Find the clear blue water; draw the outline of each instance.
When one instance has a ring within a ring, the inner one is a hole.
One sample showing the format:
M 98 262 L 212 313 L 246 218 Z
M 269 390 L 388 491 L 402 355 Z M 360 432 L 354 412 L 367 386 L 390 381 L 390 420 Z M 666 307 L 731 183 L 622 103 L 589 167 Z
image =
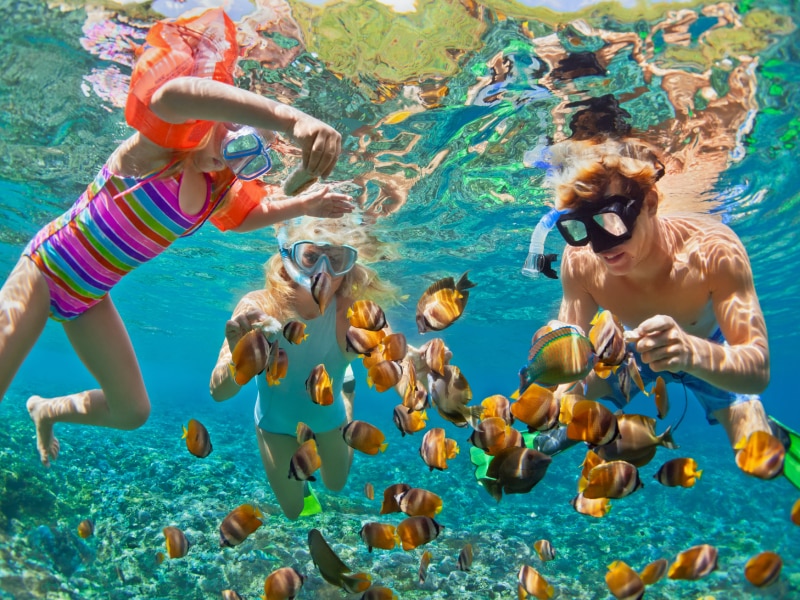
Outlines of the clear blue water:
M 357 454 L 348 487 L 339 494 L 319 490 L 324 513 L 292 524 L 281 516 L 264 477 L 252 431 L 253 386 L 222 405 L 209 399 L 208 382 L 229 313 L 241 294 L 262 285 L 261 264 L 276 248 L 270 233 L 222 234 L 208 226 L 122 281 L 113 294 L 139 356 L 154 408 L 149 423 L 132 433 L 60 425 L 61 458 L 47 471 L 37 461 L 33 428 L 23 405 L 29 394 L 54 395 L 94 386 L 56 323 L 50 323 L 0 405 L 4 426 L 0 436 L 0 598 L 215 598 L 228 587 L 251 599 L 261 593 L 264 576 L 280 566 L 295 565 L 309 577 L 301 598 L 340 598 L 343 593 L 322 581 L 305 548 L 307 529 L 319 527 L 353 570 L 365 570 L 404 598 L 510 598 L 516 595 L 516 573 L 523 562 L 534 566 L 555 586 L 559 598 L 607 598 L 603 575 L 608 564 L 620 558 L 636 568 L 703 542 L 720 548 L 720 570 L 696 583 L 663 581 L 647 590 L 647 598 L 800 598 L 799 529 L 788 522 L 789 509 L 800 493 L 783 479 L 765 482 L 746 477 L 735 466 L 722 429 L 708 426 L 693 398 L 677 435 L 681 455 L 694 456 L 705 473 L 693 490 L 674 490 L 647 483 L 667 451 L 642 470 L 646 488 L 618 502 L 604 520 L 584 518 L 570 508 L 581 451 L 561 455 L 531 494 L 507 497 L 498 505 L 473 480 L 465 431 L 446 426 L 463 450 L 446 472 L 429 473 L 418 457 L 419 436 L 400 437 L 390 421 L 396 397 L 367 389 L 363 369 L 357 369 L 356 417 L 382 427 L 390 444 L 386 453 L 374 458 Z M 366 50 L 384 38 L 364 26 L 349 45 L 332 50 L 298 2 L 268 4 L 294 8 L 309 50 L 300 52 L 271 79 L 251 63 L 239 84 L 254 83 L 333 123 L 345 135 L 346 155 L 334 176 L 340 180 L 377 172 L 411 184 L 407 194 L 370 182 L 363 201 L 366 212 L 376 215 L 381 237 L 398 245 L 401 259 L 376 266 L 410 298 L 389 312 L 391 325 L 419 344 L 413 323 L 416 298 L 436 278 L 468 271 L 476 283 L 465 316 L 443 334 L 477 399 L 513 390 L 533 331 L 557 313 L 560 283 L 520 277 L 531 230 L 544 210 L 543 173 L 524 158 L 549 136 L 559 137 L 552 111 L 568 88 L 546 89 L 542 82 L 548 71 L 521 26 L 541 37 L 554 30 L 544 16 L 521 4 L 488 2 L 480 18 L 467 17 L 459 2 L 418 3 L 419 11 L 403 18 L 371 3 L 337 3 L 341 23 L 383 23 L 386 16 L 426 42 L 416 54 L 386 55 L 386 69 Z M 4 278 L 37 228 L 67 208 L 128 130 L 115 100 L 113 68 L 129 73 L 120 54 L 99 55 L 88 22 L 121 24 L 124 15 L 52 8 L 29 0 L 0 3 L 0 269 Z M 772 379 L 763 401 L 770 415 L 800 428 L 795 393 L 798 275 L 798 84 L 800 80 L 796 4 L 736 3 L 747 38 L 713 51 L 757 58 L 749 80 L 755 91 L 750 120 L 713 192 L 724 199 L 710 204 L 741 237 L 749 253 L 770 336 Z M 362 489 L 369 480 L 377 491 L 401 479 L 442 495 L 444 534 L 429 546 L 434 556 L 428 582 L 421 588 L 415 578 L 420 551 L 367 551 L 356 534 L 364 521 L 377 520 L 378 502 L 365 499 Z M 637 127 L 658 128 L 676 117 L 658 81 L 645 82 L 624 51 L 609 64 L 609 77 L 585 79 L 583 94 L 618 93 Z M 229 509 L 253 501 L 270 514 L 265 526 L 237 549 L 218 549 L 215 530 Z M 777 550 L 785 560 L 780 582 L 760 592 L 743 580 L 743 562 L 761 550 Z M 486 104 L 474 100 L 492 58 L 502 51 L 519 66 L 501 101 Z M 585 17 L 601 30 L 647 32 L 665 17 L 651 6 L 647 14 Z M 188 418 L 199 418 L 211 432 L 215 452 L 202 462 L 189 455 L 179 435 Z M 186 558 L 155 564 L 166 524 L 183 527 L 194 544 Z M 654 64 L 692 74 L 706 68 L 656 35 Z M 691 31 L 690 49 L 713 55 L 702 17 Z M 543 565 L 534 554 L 532 542 L 546 536 L 557 550 L 557 560 Z M 476 548 L 472 572 L 456 571 L 457 553 L 467 540 Z M 448 86 L 438 107 L 420 101 L 413 89 L 434 89 Z M 77 538 L 76 525 L 89 516 L 98 524 L 94 538 Z M 566 32 L 562 43 L 591 47 L 597 38 Z M 683 407 L 683 391 L 670 387 L 674 412 Z M 640 398 L 630 409 L 652 415 L 649 401 Z M 380 84 L 407 91 L 381 99 Z M 385 120 L 406 109 L 414 113 L 404 120 Z M 415 57 L 416 79 L 404 73 Z

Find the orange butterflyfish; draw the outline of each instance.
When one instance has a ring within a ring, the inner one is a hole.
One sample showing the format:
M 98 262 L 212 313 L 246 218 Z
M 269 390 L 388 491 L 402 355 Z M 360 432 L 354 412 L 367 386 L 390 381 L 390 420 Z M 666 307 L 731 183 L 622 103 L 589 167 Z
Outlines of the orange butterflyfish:
M 549 540 L 545 539 L 541 539 L 533 543 L 534 550 L 538 553 L 539 558 L 544 562 L 552 561 L 555 557 L 555 551 L 551 544 Z
M 409 411 L 403 404 L 397 404 L 393 411 L 393 421 L 403 437 L 407 434 L 412 434 L 425 428 L 427 419 L 427 415 L 425 411 Z
M 374 586 L 365 591 L 359 600 L 397 600 L 398 596 L 389 588 L 382 586 Z
M 374 500 L 374 487 L 372 483 L 371 482 L 367 482 L 364 487 L 364 493 L 366 497 L 370 500 Z
M 511 405 L 507 397 L 500 394 L 496 394 L 486 398 L 480 403 L 483 408 L 482 419 L 493 417 L 497 417 L 503 419 L 505 423 L 511 425 L 513 422 L 514 418 L 510 410 Z
M 669 564 L 668 559 L 660 558 L 648 563 L 642 570 L 639 575 L 645 586 L 652 585 L 658 582 L 666 575 Z
M 666 462 L 659 468 L 654 477 L 660 484 L 670 487 L 674 487 L 679 486 L 688 488 L 694 486 L 697 478 L 701 476 L 703 471 L 697 469 L 697 464 L 695 460 L 691 458 L 675 458 Z
M 790 520 L 796 525 L 800 526 L 800 498 L 794 504 L 791 510 L 790 515 Z
M 312 369 L 305 383 L 306 389 L 312 401 L 316 404 L 323 406 L 328 406 L 333 404 L 334 398 L 331 378 L 327 372 L 324 364 L 319 364 Z
M 554 329 L 539 338 L 531 345 L 528 364 L 520 370 L 520 389 L 523 393 L 533 382 L 545 387 L 575 382 L 584 378 L 591 372 L 594 362 L 594 354 L 591 342 L 575 326 L 564 326 Z
M 77 529 L 78 534 L 81 538 L 85 539 L 91 537 L 93 534 L 95 529 L 93 521 L 90 519 L 84 519 L 78 524 Z
M 510 406 L 510 412 L 514 418 L 527 425 L 529 429 L 537 431 L 546 431 L 557 427 L 561 404 L 551 390 L 532 383 L 518 397 Z
M 411 488 L 397 494 L 395 498 L 400 509 L 400 511 L 409 516 L 427 516 L 433 518 L 442 510 L 442 499 L 437 494 L 421 488 Z
M 657 447 L 661 446 L 670 449 L 679 448 L 672 437 L 672 426 L 668 426 L 662 434 L 656 435 L 655 430 L 656 422 L 654 418 L 637 414 L 617 414 L 615 416 L 620 435 L 611 442 L 594 449 L 603 460 L 624 460 L 638 467 L 646 465 L 655 455 Z
M 518 574 L 519 597 L 524 599 L 528 594 L 540 600 L 547 600 L 554 595 L 554 587 L 543 578 L 536 569 L 527 565 L 523 565 Z
M 765 587 L 774 583 L 778 578 L 782 569 L 783 563 L 782 559 L 777 553 L 769 551 L 764 551 L 754 556 L 747 561 L 744 571 L 746 579 L 753 585 L 757 587 Z
M 403 333 L 393 333 L 383 338 L 382 342 L 384 359 L 386 360 L 399 361 L 403 360 L 406 356 L 408 349 L 406 337 Z
M 380 514 L 385 514 L 402 512 L 396 498 L 405 491 L 411 489 L 410 485 L 403 483 L 389 485 L 384 491 Z
M 458 570 L 467 572 L 470 571 L 473 562 L 474 556 L 473 548 L 470 543 L 466 543 L 463 547 L 459 554 L 457 561 L 457 566 Z
M 444 376 L 437 375 L 432 372 L 428 373 L 428 387 L 432 401 L 438 412 L 443 418 L 460 427 L 470 426 L 474 429 L 478 428 L 478 423 L 483 412 L 483 407 L 479 405 L 473 406 L 467 406 L 473 397 L 471 388 L 465 376 L 457 366 L 447 364 L 444 369 Z
M 167 555 L 171 558 L 179 558 L 183 557 L 187 554 L 190 544 L 183 532 L 177 528 L 172 526 L 168 526 L 162 529 L 165 537 Z
M 607 515 L 611 509 L 611 505 L 608 498 L 604 498 L 592 499 L 586 498 L 580 493 L 569 502 L 578 513 L 597 518 L 601 518 Z
M 445 430 L 441 428 L 431 428 L 423 437 L 420 448 L 420 455 L 425 463 L 431 471 L 435 469 L 439 470 L 443 470 L 447 468 L 448 451 L 446 443 Z
M 288 371 L 288 356 L 284 348 L 276 347 L 273 353 L 271 352 L 265 377 L 267 382 L 270 386 L 279 384 L 281 379 L 285 377 Z
M 419 354 L 424 360 L 429 370 L 438 375 L 445 376 L 444 368 L 448 361 L 447 360 L 446 346 L 443 339 L 438 337 L 430 340 L 424 344 L 419 349 Z
M 651 392 L 654 397 L 655 404 L 657 411 L 657 415 L 659 419 L 664 419 L 668 413 L 670 408 L 666 385 L 665 381 L 662 376 L 658 376 L 655 384 Z
M 578 491 L 585 489 L 588 479 L 588 475 L 594 467 L 604 462 L 597 452 L 589 448 L 581 465 L 582 469 L 578 485 Z
M 380 452 L 384 452 L 387 446 L 384 434 L 376 427 L 364 421 L 357 420 L 353 420 L 341 428 L 343 438 L 350 447 L 366 454 L 375 455 Z
M 299 344 L 305 340 L 308 336 L 305 332 L 306 328 L 306 324 L 297 320 L 290 320 L 283 327 L 283 337 L 292 344 Z
M 222 600 L 243 600 L 242 596 L 237 592 L 231 589 L 226 589 L 221 592 L 222 596 Z
M 291 459 L 289 467 L 288 477 L 300 481 L 317 481 L 313 475 L 321 466 L 321 460 L 318 453 L 316 441 L 313 438 L 306 441 L 296 450 Z
M 588 474 L 586 487 L 582 491 L 585 498 L 592 499 L 605 498 L 616 499 L 625 497 L 643 487 L 637 467 L 624 461 L 609 461 L 594 467 Z
M 645 586 L 637 572 L 621 560 L 617 560 L 608 565 L 608 570 L 605 575 L 605 580 L 608 588 L 612 595 L 618 600 L 640 600 L 644 594 Z
M 371 576 L 365 573 L 359 573 L 351 574 L 351 570 L 330 547 L 318 529 L 311 529 L 308 534 L 308 544 L 312 560 L 324 580 L 351 593 L 364 593 L 371 585 Z
M 378 331 L 386 327 L 387 323 L 384 311 L 378 304 L 370 300 L 358 300 L 349 307 L 346 315 L 349 320 L 351 326 L 361 329 L 372 331 Z
M 519 494 L 528 493 L 545 475 L 552 460 L 550 456 L 529 448 L 512 447 L 501 450 L 492 458 L 487 469 L 485 478 L 481 478 L 479 482 L 498 503 L 502 498 L 502 494 Z
M 617 417 L 607 408 L 599 402 L 591 400 L 582 400 L 575 403 L 571 410 L 571 414 L 567 415 L 563 404 L 560 416 L 561 422 L 567 425 L 566 436 L 572 440 L 584 441 L 593 446 L 602 446 L 616 440 L 620 435 Z
M 425 516 L 415 516 L 404 519 L 397 527 L 397 535 L 401 541 L 403 550 L 408 551 L 425 544 L 437 538 L 444 526 L 441 525 L 432 518 Z
M 450 438 L 446 438 L 444 442 L 445 456 L 447 460 L 453 459 L 459 453 L 459 449 L 458 445 L 456 441 Z
M 402 375 L 402 368 L 399 363 L 391 360 L 384 360 L 368 369 L 367 382 L 370 387 L 374 386 L 377 392 L 383 392 L 393 387 L 399 383 Z
M 445 329 L 462 316 L 469 297 L 469 289 L 476 285 L 467 278 L 469 273 L 465 272 L 456 283 L 453 277 L 442 278 L 429 286 L 419 299 L 416 311 L 416 321 L 419 333 L 423 334 L 429 331 L 439 331 Z
M 604 378 L 619 365 L 620 365 L 626 356 L 627 350 L 624 338 L 624 329 L 621 322 L 609 310 L 602 310 L 592 320 L 588 336 L 594 350 L 596 357 L 595 371 Z
M 506 440 L 506 435 L 511 429 L 501 417 L 489 417 L 482 420 L 478 425 L 478 429 L 473 430 L 468 439 L 474 446 L 483 450 L 489 455 L 493 456 L 501 450 L 507 447 Z
M 297 443 L 301 445 L 305 442 L 311 439 L 317 439 L 314 433 L 309 426 L 302 422 L 298 422 L 296 429 L 296 435 Z
M 678 554 L 675 560 L 669 568 L 668 575 L 669 579 L 688 580 L 697 580 L 707 575 L 718 568 L 718 552 L 716 547 L 706 544 L 693 547 Z
M 221 547 L 232 547 L 241 544 L 247 537 L 258 529 L 263 523 L 263 513 L 256 507 L 250 504 L 242 504 L 230 512 L 222 522 L 219 528 L 219 543 Z
M 184 425 L 182 439 L 186 439 L 186 446 L 190 453 L 199 458 L 205 458 L 210 454 L 213 448 L 210 439 L 209 431 L 198 421 L 191 418 L 188 424 L 188 429 Z
M 311 278 L 311 293 L 312 297 L 319 307 L 320 314 L 324 314 L 327 307 L 335 292 L 332 285 L 332 277 L 325 270 L 314 274 Z
M 525 447 L 525 442 L 521 432 L 517 429 L 510 426 L 506 434 L 506 448 L 515 447 Z
M 418 579 L 420 586 L 424 583 L 427 578 L 428 570 L 431 561 L 432 555 L 430 551 L 426 550 L 422 554 L 420 561 L 418 572 Z
M 305 577 L 295 569 L 291 567 L 283 567 L 274 571 L 267 576 L 264 583 L 264 600 L 290 600 L 295 598 L 299 593 L 305 581 Z
M 754 431 L 748 438 L 743 437 L 733 448 L 738 451 L 736 455 L 736 463 L 742 471 L 749 475 L 763 479 L 771 479 L 776 477 L 782 472 L 785 455 L 785 448 L 781 441 L 771 434 L 764 431 Z
M 229 366 L 232 375 L 237 384 L 242 386 L 249 382 L 254 376 L 265 370 L 269 357 L 270 344 L 261 329 L 256 328 L 246 333 L 236 344 L 231 355 L 231 362 Z
M 364 524 L 359 532 L 359 535 L 366 545 L 369 553 L 374 548 L 389 550 L 393 549 L 397 545 L 398 539 L 396 533 L 396 529 L 394 525 L 375 522 L 369 522 Z
M 643 381 L 637 363 L 632 353 L 626 357 L 617 373 L 620 390 L 627 401 L 629 401 L 633 383 L 646 395 L 650 394 L 645 390 Z
M 379 363 L 385 360 L 384 351 L 384 347 L 382 343 L 380 343 L 370 351 L 368 355 L 363 355 L 362 362 L 363 367 L 368 370 Z
M 356 354 L 369 356 L 372 351 L 376 349 L 386 335 L 384 330 L 373 331 L 350 326 L 346 334 L 346 349 L 354 351 Z

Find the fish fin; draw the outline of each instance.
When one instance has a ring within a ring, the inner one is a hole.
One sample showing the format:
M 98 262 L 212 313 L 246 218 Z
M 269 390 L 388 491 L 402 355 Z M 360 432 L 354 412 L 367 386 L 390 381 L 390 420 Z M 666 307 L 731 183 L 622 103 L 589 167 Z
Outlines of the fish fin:
M 606 379 L 613 373 L 615 369 L 614 367 L 610 367 L 602 363 L 598 363 L 594 365 L 594 370 L 598 377 L 602 379 Z
M 735 444 L 734 449 L 736 450 L 740 450 L 745 447 L 745 446 L 747 442 L 747 436 L 743 435 L 739 441 Z
M 700 478 L 703 472 L 703 470 L 699 470 L 695 473 L 694 477 L 698 479 Z
M 660 444 L 664 447 L 670 449 L 675 449 L 679 448 L 679 445 L 675 443 L 672 434 L 672 424 L 666 428 L 666 430 L 659 436 Z
M 350 306 L 347 310 L 346 316 L 348 319 L 350 318 L 355 314 L 351 307 Z
M 307 481 L 316 482 L 316 477 L 312 475 L 311 475 L 307 477 Z
M 486 477 L 478 479 L 478 481 L 497 502 L 500 502 L 502 498 L 502 487 L 497 480 Z
M 526 591 L 522 585 L 518 584 L 518 600 L 525 600 L 529 596 L 528 595 Z
M 231 376 L 235 378 L 236 374 L 236 369 L 234 363 L 230 362 L 228 365 L 228 369 Z
M 424 409 L 419 417 L 424 421 L 428 421 L 428 417 L 426 412 Z
M 369 388 L 372 388 L 374 384 L 374 383 L 371 377 L 368 374 L 367 379 L 367 383 Z M 378 391 L 380 391 L 379 389 Z
M 476 430 L 480 430 L 480 420 L 484 410 L 482 406 L 479 405 L 471 407 L 465 407 L 468 409 L 468 413 L 465 416 L 465 418 L 472 428 Z
M 519 398 L 520 394 L 520 390 L 518 389 L 509 395 L 509 398 L 513 400 L 517 400 Z
M 456 289 L 461 292 L 472 288 L 476 286 L 476 284 L 468 279 L 468 271 L 466 271 L 459 279 L 456 285 Z
M 388 445 L 388 443 L 382 443 L 379 448 L 380 452 L 385 452 L 386 449 Z
M 181 439 L 186 439 L 188 436 L 188 430 L 185 425 L 184 427 L 182 424 L 182 429 L 183 433 Z

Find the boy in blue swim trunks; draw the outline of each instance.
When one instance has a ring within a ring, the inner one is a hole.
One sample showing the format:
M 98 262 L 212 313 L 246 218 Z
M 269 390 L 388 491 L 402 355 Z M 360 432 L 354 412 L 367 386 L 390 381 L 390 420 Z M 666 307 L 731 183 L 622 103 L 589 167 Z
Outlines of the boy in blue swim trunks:
M 759 395 L 769 383 L 769 350 L 764 317 L 756 294 L 748 255 L 736 234 L 721 222 L 703 214 L 659 215 L 657 211 L 661 194 L 656 184 L 664 174 L 664 166 L 654 148 L 634 138 L 605 138 L 563 142 L 553 147 L 553 180 L 557 209 L 562 212 L 556 224 L 567 243 L 561 269 L 563 296 L 558 321 L 578 325 L 586 331 L 599 308 L 607 309 L 620 319 L 635 341 L 630 344 L 646 382 L 658 377 L 681 379 L 703 405 L 709 422 L 723 424 L 732 446 L 756 430 L 771 431 Z M 591 375 L 584 381 L 586 397 L 608 399 L 622 408 L 627 402 L 613 376 L 605 380 Z M 545 435 L 539 442 L 543 446 L 549 441 Z

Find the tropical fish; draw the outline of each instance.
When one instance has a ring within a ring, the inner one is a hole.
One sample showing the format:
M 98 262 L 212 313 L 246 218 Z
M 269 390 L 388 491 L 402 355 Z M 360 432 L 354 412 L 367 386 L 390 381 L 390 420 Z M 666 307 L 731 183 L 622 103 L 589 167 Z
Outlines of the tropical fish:
M 306 324 L 297 320 L 289 320 L 284 326 L 282 331 L 285 339 L 293 344 L 299 344 L 309 337 L 305 332 L 306 328 Z
M 518 587 L 519 599 L 524 600 L 529 594 L 540 600 L 546 600 L 550 598 L 554 595 L 554 588 L 534 568 L 527 565 L 523 565 L 518 574 Z
M 633 569 L 624 562 L 617 560 L 608 565 L 608 570 L 605 576 L 605 581 L 612 595 L 619 600 L 640 600 L 644 595 L 645 586 L 640 577 Z
M 777 553 L 769 551 L 764 551 L 754 556 L 748 560 L 745 566 L 745 577 L 751 584 L 757 587 L 765 587 L 774 583 L 778 578 L 782 569 L 783 563 L 782 559 Z
M 489 455 L 493 456 L 501 450 L 507 447 L 506 438 L 510 433 L 511 427 L 500 417 L 489 417 L 480 421 L 478 428 L 474 430 L 467 440 L 475 446 L 483 450 Z
M 84 539 L 88 538 L 92 536 L 94 532 L 94 522 L 90 519 L 84 519 L 79 523 L 77 527 L 77 531 L 79 536 Z
M 401 541 L 403 550 L 411 550 L 419 546 L 427 543 L 437 538 L 439 534 L 444 527 L 431 518 L 426 516 L 414 516 L 405 518 L 397 527 L 397 534 Z
M 646 465 L 654 457 L 658 446 L 670 449 L 678 448 L 672 437 L 671 425 L 660 435 L 655 435 L 656 420 L 651 417 L 637 414 L 617 414 L 615 418 L 618 426 L 619 436 L 611 442 L 594 449 L 602 459 L 607 461 L 618 460 L 624 460 L 638 467 Z
M 419 333 L 423 334 L 429 331 L 439 331 L 445 329 L 462 316 L 464 310 L 469 297 L 469 289 L 476 285 L 467 278 L 468 272 L 465 272 L 456 283 L 451 276 L 441 279 L 430 285 L 418 301 L 416 312 L 416 321 Z
M 163 527 L 163 533 L 165 537 L 167 554 L 171 558 L 179 558 L 183 557 L 187 554 L 190 544 L 183 532 L 178 528 L 171 526 Z
M 232 351 L 229 369 L 234 379 L 238 385 L 242 386 L 249 382 L 254 376 L 262 372 L 266 368 L 269 357 L 270 344 L 261 329 L 255 328 L 246 333 L 237 343 Z
M 242 596 L 237 592 L 231 589 L 226 589 L 221 592 L 222 596 L 222 600 L 243 600 Z
M 485 478 L 478 480 L 496 501 L 500 501 L 503 493 L 508 494 L 515 494 L 528 493 L 544 476 L 552 460 L 551 457 L 535 450 L 526 448 L 513 447 L 504 449 L 494 456 L 489 464 Z
M 389 588 L 382 586 L 376 586 L 370 588 L 361 596 L 359 600 L 397 600 L 398 596 Z
M 543 562 L 547 562 L 553 560 L 555 557 L 555 551 L 552 546 L 550 541 L 545 539 L 540 539 L 533 544 L 534 549 L 537 553 L 539 557 Z
M 424 344 L 419 349 L 420 357 L 424 360 L 426 365 L 430 371 L 440 376 L 445 376 L 444 367 L 448 362 L 446 346 L 443 339 L 438 337 L 430 340 Z
M 596 358 L 595 370 L 601 378 L 605 378 L 621 364 L 626 356 L 627 349 L 624 337 L 624 328 L 621 322 L 608 310 L 602 310 L 592 320 L 588 336 L 594 350 Z
M 669 579 L 688 580 L 697 580 L 707 575 L 718 568 L 718 552 L 716 547 L 706 544 L 693 547 L 678 554 L 675 560 L 669 568 L 668 575 Z
M 538 431 L 547 431 L 557 427 L 561 404 L 555 397 L 552 391 L 535 384 L 530 384 L 510 406 L 510 411 L 514 418 L 527 425 L 529 430 Z
M 295 196 L 302 193 L 312 186 L 319 179 L 308 171 L 300 164 L 291 171 L 282 185 L 283 191 L 287 196 Z
M 279 347 L 275 347 L 273 352 L 271 351 L 266 372 L 266 381 L 270 386 L 279 384 L 281 379 L 285 378 L 288 371 L 288 356 L 285 350 Z
M 743 437 L 733 448 L 738 451 L 736 455 L 736 464 L 744 473 L 763 479 L 771 479 L 776 477 L 782 472 L 785 455 L 785 448 L 781 441 L 771 434 L 763 431 L 754 431 L 748 438 Z
M 383 310 L 376 302 L 369 300 L 358 300 L 351 305 L 346 314 L 351 326 L 361 329 L 365 329 L 371 331 L 378 331 L 386 327 L 387 321 Z
M 308 544 L 312 560 L 322 576 L 326 581 L 351 593 L 364 593 L 371 585 L 371 576 L 365 573 L 359 573 L 351 574 L 351 570 L 330 547 L 318 529 L 311 529 L 308 534 Z
M 309 440 L 315 440 L 316 436 L 309 426 L 302 422 L 298 422 L 296 430 L 296 435 L 297 443 L 301 445 L 305 442 Z
M 644 384 L 637 364 L 634 356 L 631 352 L 625 359 L 620 367 L 617 371 L 617 376 L 620 389 L 627 402 L 630 401 L 630 395 L 633 383 L 646 395 L 650 395 L 644 388 Z
M 368 482 L 365 485 L 364 489 L 364 493 L 366 497 L 370 500 L 374 500 L 374 487 L 372 483 Z
M 158 551 L 155 556 L 155 560 L 158 565 L 163 564 L 163 563 L 165 559 L 165 553 Z
M 660 484 L 670 487 L 674 487 L 679 486 L 688 488 L 694 486 L 697 480 L 701 476 L 703 471 L 697 469 L 697 464 L 695 460 L 691 458 L 678 458 L 667 461 L 660 467 L 654 477 Z
M 510 427 L 506 435 L 506 448 L 517 447 L 525 447 L 525 442 L 521 432 L 517 428 Z
M 665 380 L 660 376 L 658 376 L 655 384 L 650 393 L 653 394 L 657 412 L 658 419 L 664 419 L 669 411 L 669 402 Z
M 375 455 L 380 452 L 384 452 L 387 446 L 384 435 L 379 429 L 364 421 L 357 420 L 353 420 L 341 428 L 343 438 L 348 445 L 354 449 L 369 455 Z
M 325 270 L 314 274 L 311 278 L 311 286 L 310 290 L 312 297 L 319 307 L 320 314 L 324 314 L 327 307 L 335 292 L 332 286 L 332 277 Z
M 354 351 L 356 354 L 369 356 L 371 352 L 375 350 L 381 343 L 386 334 L 384 330 L 373 331 L 350 326 L 346 334 L 346 349 Z
M 472 391 L 466 379 L 458 367 L 446 364 L 444 376 L 439 376 L 432 372 L 428 374 L 428 387 L 433 403 L 442 417 L 459 427 L 471 426 L 477 429 L 484 408 L 480 406 L 467 407 L 467 405 L 472 399 Z
M 384 337 L 382 341 L 384 360 L 399 361 L 404 359 L 408 351 L 406 336 L 401 333 L 393 333 Z
M 213 448 L 210 439 L 209 431 L 198 421 L 194 419 L 189 419 L 188 428 L 183 426 L 183 432 L 182 439 L 186 439 L 186 446 L 190 453 L 199 458 L 205 458 L 210 454 Z
M 319 456 L 315 439 L 309 439 L 299 446 L 293 455 L 289 465 L 288 477 L 301 481 L 317 481 L 313 474 L 321 467 L 321 460 Z
M 493 417 L 499 417 L 507 424 L 512 425 L 514 418 L 510 410 L 511 404 L 508 398 L 500 394 L 495 394 L 484 399 L 480 404 L 483 408 L 482 419 Z
M 641 579 L 645 586 L 653 585 L 662 579 L 666 575 L 669 563 L 666 559 L 662 558 L 653 561 L 646 565 L 639 574 Z
M 569 502 L 578 513 L 597 518 L 601 518 L 607 515 L 611 508 L 611 505 L 608 498 L 588 499 L 581 492 Z
M 458 452 L 457 444 L 454 441 L 449 449 L 445 435 L 445 430 L 441 428 L 431 428 L 423 437 L 420 448 L 420 455 L 427 466 L 433 471 L 434 469 L 443 470 L 447 468 L 447 460 L 454 457 Z
M 545 387 L 574 382 L 583 379 L 591 372 L 594 362 L 594 354 L 591 342 L 575 326 L 564 326 L 554 329 L 535 340 L 530 349 L 528 364 L 520 370 L 520 392 L 524 392 L 530 384 L 535 383 Z
M 800 498 L 794 504 L 791 510 L 790 515 L 790 520 L 796 525 L 800 526 Z
M 369 553 L 374 548 L 389 550 L 393 549 L 396 545 L 398 541 L 395 525 L 373 522 L 369 522 L 364 524 L 358 534 L 367 546 Z
M 299 593 L 305 581 L 305 577 L 294 568 L 290 567 L 283 567 L 274 571 L 267 576 L 264 583 L 264 593 L 263 600 L 290 600 L 295 598 Z
M 427 516 L 433 518 L 442 510 L 442 499 L 435 493 L 419 488 L 411 488 L 398 493 L 395 497 L 399 510 L 409 516 Z
M 242 504 L 230 512 L 222 522 L 219 528 L 219 543 L 221 547 L 233 547 L 242 543 L 247 537 L 258 529 L 263 523 L 263 513 L 256 507 L 250 504 Z
M 316 404 L 323 406 L 330 406 L 334 401 L 332 383 L 331 379 L 325 368 L 325 364 L 319 364 L 312 369 L 305 383 L 306 389 L 312 401 Z
M 589 448 L 581 465 L 582 469 L 581 475 L 578 482 L 578 491 L 584 490 L 588 482 L 588 476 L 592 469 L 596 466 L 603 463 L 605 461 L 593 450 Z
M 425 411 L 417 411 L 413 410 L 409 412 L 407 408 L 401 404 L 397 404 L 393 411 L 393 421 L 403 437 L 407 434 L 412 434 L 425 428 L 427 419 L 427 415 Z
M 609 461 L 596 466 L 588 473 L 586 487 L 581 491 L 586 499 L 608 498 L 613 499 L 625 497 L 643 487 L 637 467 L 624 461 Z
M 429 550 L 425 550 L 422 554 L 418 571 L 418 580 L 421 586 L 427 578 L 428 570 L 432 556 Z
M 463 571 L 469 571 L 471 567 L 473 560 L 473 549 L 471 543 L 466 543 L 460 552 L 457 561 L 457 566 L 458 570 Z
M 376 391 L 383 392 L 393 387 L 399 383 L 402 375 L 402 368 L 399 363 L 391 360 L 384 360 L 369 368 L 367 375 L 367 382 L 370 387 L 375 387 Z
M 384 357 L 384 347 L 383 343 L 380 343 L 370 351 L 368 355 L 360 355 L 362 358 L 362 365 L 368 370 L 379 363 L 387 359 Z
M 620 433 L 617 418 L 609 409 L 599 402 L 585 399 L 577 402 L 570 407 L 569 403 L 562 402 L 559 420 L 567 426 L 566 434 L 569 439 L 584 441 L 593 446 L 602 446 L 610 443 L 620 437 Z
M 380 514 L 387 514 L 391 513 L 402 512 L 397 501 L 397 496 L 412 488 L 409 485 L 404 483 L 397 483 L 389 486 L 384 490 L 383 499 L 380 511 Z

